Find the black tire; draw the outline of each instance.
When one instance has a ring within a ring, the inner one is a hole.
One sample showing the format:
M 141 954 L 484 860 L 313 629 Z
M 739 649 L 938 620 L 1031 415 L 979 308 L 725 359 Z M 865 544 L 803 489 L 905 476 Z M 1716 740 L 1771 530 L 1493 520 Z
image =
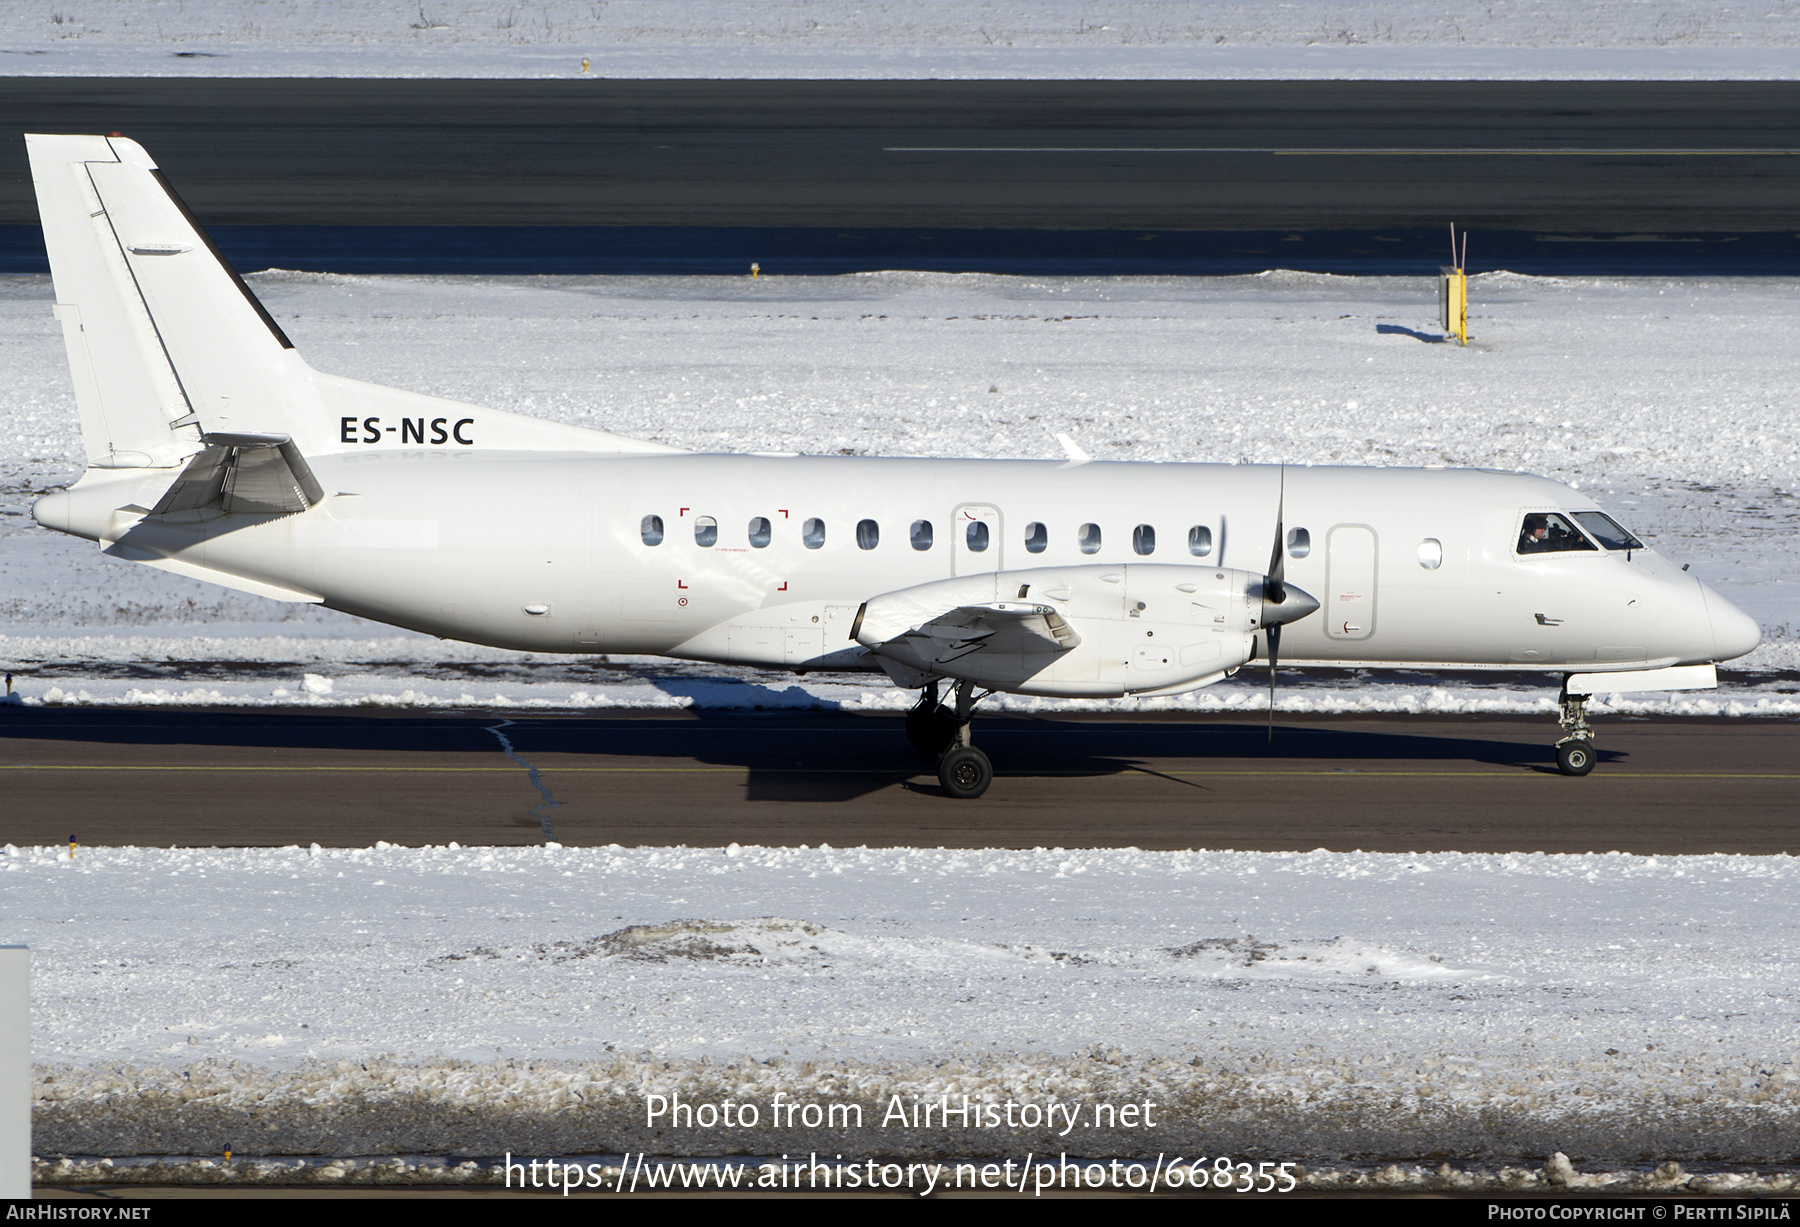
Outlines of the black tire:
M 1577 739 L 1562 743 L 1556 747 L 1558 768 L 1563 775 L 1574 777 L 1585 776 L 1591 772 L 1595 764 L 1596 758 L 1593 745 L 1589 741 Z
M 941 705 L 931 708 L 919 705 L 907 712 L 905 728 L 908 741 L 919 754 L 934 757 L 943 754 L 956 740 L 958 726 L 952 713 Z
M 993 769 L 987 756 L 979 749 L 972 746 L 958 746 L 945 753 L 940 761 L 938 775 L 942 787 L 953 797 L 969 799 L 980 797 L 990 785 L 993 777 Z

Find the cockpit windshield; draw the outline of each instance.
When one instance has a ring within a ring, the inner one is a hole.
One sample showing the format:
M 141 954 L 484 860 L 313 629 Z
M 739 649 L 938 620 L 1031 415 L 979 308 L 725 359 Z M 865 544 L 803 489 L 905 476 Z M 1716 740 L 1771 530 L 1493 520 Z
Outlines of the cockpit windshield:
M 1517 554 L 1539 554 L 1582 551 L 1594 551 L 1596 547 L 1562 514 L 1551 512 L 1532 512 L 1524 516 L 1517 546 Z
M 1607 550 L 1633 550 L 1646 548 L 1641 541 L 1604 513 L 1591 511 L 1574 513 L 1574 518 Z

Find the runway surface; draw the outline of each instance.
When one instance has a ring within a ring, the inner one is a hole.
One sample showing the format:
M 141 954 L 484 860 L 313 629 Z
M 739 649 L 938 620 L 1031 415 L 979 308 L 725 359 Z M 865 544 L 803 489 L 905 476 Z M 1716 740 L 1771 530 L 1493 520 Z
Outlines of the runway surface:
M 0 78 L 0 108 L 16 131 L 123 132 L 144 142 L 207 224 L 266 225 L 1041 228 L 1231 230 L 1468 226 L 1559 231 L 1770 231 L 1794 228 L 1800 190 L 1800 82 L 1466 82 L 516 81 Z M 0 225 L 36 222 L 21 141 L 0 141 Z
M 420 844 L 725 845 L 1182 848 L 1186 849 L 1800 854 L 1800 728 L 1789 721 L 1618 719 L 1599 724 L 1600 766 L 1582 780 L 1557 775 L 1550 749 L 1554 722 L 1464 717 L 1279 717 L 1271 750 L 1261 721 L 1177 716 L 998 716 L 977 721 L 977 742 L 995 759 L 998 776 L 985 798 L 960 802 L 940 794 L 933 763 L 909 752 L 897 716 L 631 713 L 515 717 L 404 712 L 55 710 L 0 708 L 0 842 L 19 844 L 234 846 Z

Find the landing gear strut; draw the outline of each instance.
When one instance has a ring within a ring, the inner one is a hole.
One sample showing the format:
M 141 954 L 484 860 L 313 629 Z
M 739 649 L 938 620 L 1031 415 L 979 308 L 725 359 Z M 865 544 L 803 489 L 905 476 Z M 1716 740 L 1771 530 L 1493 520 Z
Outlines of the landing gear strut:
M 953 712 L 940 703 L 938 682 L 933 681 L 922 690 L 919 702 L 907 714 L 905 727 L 908 741 L 918 753 L 933 757 L 941 756 L 956 742 L 958 735 L 958 723 Z
M 970 681 L 957 681 L 953 705 L 940 704 L 937 681 L 933 681 L 923 690 L 919 704 L 908 713 L 906 727 L 908 739 L 920 753 L 939 755 L 938 778 L 945 791 L 958 799 L 980 797 L 991 784 L 993 773 L 991 762 L 984 752 L 972 745 L 970 731 L 974 706 L 979 700 Z
M 1596 760 L 1592 732 L 1587 722 L 1587 695 L 1570 695 L 1566 677 L 1559 699 L 1559 722 L 1565 734 L 1555 745 L 1559 772 L 1568 776 L 1584 776 L 1592 770 Z

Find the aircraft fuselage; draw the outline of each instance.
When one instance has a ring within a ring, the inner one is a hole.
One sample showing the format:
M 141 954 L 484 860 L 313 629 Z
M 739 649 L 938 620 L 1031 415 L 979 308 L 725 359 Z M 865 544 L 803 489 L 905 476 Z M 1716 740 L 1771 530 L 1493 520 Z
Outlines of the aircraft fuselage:
M 879 595 L 956 576 L 1062 567 L 1170 565 L 1204 571 L 1265 571 L 1281 509 L 1288 581 L 1319 599 L 1320 611 L 1287 627 L 1281 657 L 1299 663 L 1606 670 L 1718 661 L 1755 646 L 1755 624 L 1651 549 L 1519 554 L 1520 522 L 1530 513 L 1596 510 L 1592 499 L 1546 478 L 1490 471 L 682 454 L 610 457 L 561 454 L 387 450 L 312 459 L 326 498 L 300 515 L 244 516 L 209 510 L 143 519 L 119 508 L 150 505 L 157 492 L 94 477 L 38 506 L 43 523 L 104 542 L 123 558 L 163 557 L 316 598 L 331 608 L 448 638 L 537 652 L 640 653 L 789 668 L 874 668 L 849 635 L 860 604 Z

